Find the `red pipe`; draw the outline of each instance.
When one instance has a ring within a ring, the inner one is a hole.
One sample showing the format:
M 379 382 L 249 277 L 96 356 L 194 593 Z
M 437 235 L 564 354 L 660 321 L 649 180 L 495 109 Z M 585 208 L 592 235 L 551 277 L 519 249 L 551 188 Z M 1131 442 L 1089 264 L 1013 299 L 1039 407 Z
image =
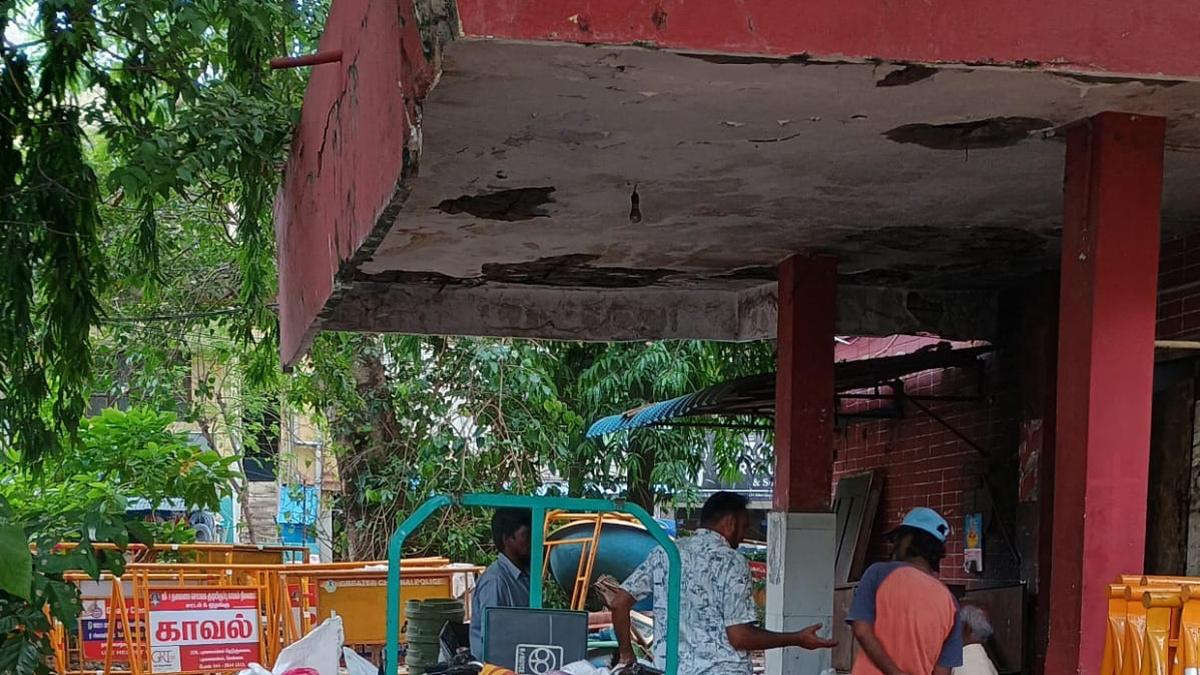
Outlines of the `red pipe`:
M 284 69 L 318 65 L 327 63 L 340 62 L 342 58 L 342 50 L 338 49 L 295 57 L 281 57 L 275 58 L 270 61 L 270 67 L 273 69 Z

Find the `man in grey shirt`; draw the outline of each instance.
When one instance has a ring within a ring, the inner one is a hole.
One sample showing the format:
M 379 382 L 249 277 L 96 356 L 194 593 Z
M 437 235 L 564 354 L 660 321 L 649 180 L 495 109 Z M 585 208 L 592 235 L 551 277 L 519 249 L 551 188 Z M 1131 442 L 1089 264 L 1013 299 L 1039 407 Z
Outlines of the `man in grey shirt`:
M 528 607 L 530 599 L 531 517 L 529 511 L 522 509 L 499 509 L 494 512 L 491 527 L 493 541 L 499 553 L 497 560 L 487 568 L 477 581 L 473 594 L 470 630 L 470 652 L 477 658 L 483 659 L 483 644 L 482 633 L 485 610 L 489 607 Z

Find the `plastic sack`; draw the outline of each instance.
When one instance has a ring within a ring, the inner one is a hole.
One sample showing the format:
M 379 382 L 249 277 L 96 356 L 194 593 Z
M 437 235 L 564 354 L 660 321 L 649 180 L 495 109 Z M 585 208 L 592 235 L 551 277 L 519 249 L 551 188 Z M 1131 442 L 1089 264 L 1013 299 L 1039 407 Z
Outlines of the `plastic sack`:
M 272 670 L 272 675 L 339 675 L 339 663 L 341 659 L 344 636 L 342 618 L 337 616 L 331 616 L 304 637 L 288 646 L 281 651 Z
M 369 660 L 356 653 L 354 650 L 348 647 L 342 647 L 343 657 L 346 670 L 349 675 L 378 675 L 379 669 Z

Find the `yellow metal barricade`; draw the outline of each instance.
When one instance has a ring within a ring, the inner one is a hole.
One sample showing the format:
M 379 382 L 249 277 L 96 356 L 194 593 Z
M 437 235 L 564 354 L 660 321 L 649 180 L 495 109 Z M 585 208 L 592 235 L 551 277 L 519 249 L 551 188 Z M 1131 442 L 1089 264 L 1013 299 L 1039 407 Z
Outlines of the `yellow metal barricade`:
M 1101 670 L 1101 675 L 1119 675 L 1122 671 L 1127 619 L 1127 602 L 1125 597 L 1126 585 L 1118 583 L 1109 586 L 1108 605 L 1108 617 L 1107 630 Z
M 1126 624 L 1123 667 L 1120 675 L 1139 675 L 1143 666 L 1143 650 L 1145 642 L 1146 616 L 1146 609 L 1141 599 L 1140 591 L 1143 587 L 1126 587 L 1124 593 L 1126 604 Z
M 346 644 L 361 646 L 381 645 L 385 643 L 386 615 L 378 610 L 386 599 L 386 567 L 371 569 L 310 569 L 292 568 L 281 572 L 281 584 L 289 589 L 290 605 L 286 618 L 292 625 L 287 632 L 299 635 L 306 634 L 313 624 L 322 622 L 334 613 L 342 617 Z M 448 599 L 454 597 L 453 580 L 456 575 L 478 575 L 483 567 L 457 567 L 405 564 L 402 569 L 401 579 L 406 599 Z M 404 624 L 404 610 L 402 606 L 400 620 Z
M 1183 675 L 1192 671 L 1188 669 L 1200 668 L 1200 596 L 1191 591 L 1192 586 L 1185 586 L 1183 607 L 1180 617 L 1180 623 L 1178 632 L 1177 665 L 1174 671 L 1175 675 Z
M 1200 579 L 1184 577 L 1124 575 L 1108 588 L 1108 617 L 1101 675 L 1190 675 L 1200 670 Z
M 1172 665 L 1178 639 L 1172 634 L 1172 628 L 1177 626 L 1177 617 L 1182 610 L 1183 598 L 1179 590 L 1155 590 L 1151 587 L 1142 595 L 1143 605 L 1146 611 L 1144 640 L 1143 641 L 1144 655 L 1141 672 L 1147 675 L 1168 675 L 1173 670 Z

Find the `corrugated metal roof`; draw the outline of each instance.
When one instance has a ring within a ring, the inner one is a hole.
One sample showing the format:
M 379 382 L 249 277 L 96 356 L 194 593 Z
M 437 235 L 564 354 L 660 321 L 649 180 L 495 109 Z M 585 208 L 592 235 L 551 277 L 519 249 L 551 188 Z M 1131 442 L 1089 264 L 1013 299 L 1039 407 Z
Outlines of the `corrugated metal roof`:
M 727 381 L 680 397 L 635 408 L 620 414 L 608 416 L 594 423 L 587 432 L 588 439 L 620 431 L 661 424 L 669 420 L 687 416 L 712 415 L 768 417 L 774 415 L 776 373 L 765 373 Z M 904 375 L 927 370 L 952 367 L 968 367 L 976 363 L 980 356 L 994 349 L 989 346 L 960 349 L 934 348 L 911 354 L 841 362 L 835 364 L 835 389 L 840 392 L 859 390 L 892 382 Z
M 594 423 L 587 433 L 589 438 L 608 434 L 623 430 L 650 426 L 671 419 L 703 413 L 718 405 L 729 414 L 765 414 L 770 412 L 759 405 L 762 390 L 767 387 L 773 395 L 775 374 L 760 374 L 726 382 L 669 400 L 651 404 L 619 414 L 606 417 Z M 773 397 L 769 406 L 773 409 Z
M 694 407 L 693 402 L 702 391 L 669 400 L 652 404 L 623 413 L 606 417 L 594 423 L 586 434 L 589 438 L 608 434 L 625 429 L 649 426 L 665 419 L 669 419 L 685 415 L 687 411 Z

